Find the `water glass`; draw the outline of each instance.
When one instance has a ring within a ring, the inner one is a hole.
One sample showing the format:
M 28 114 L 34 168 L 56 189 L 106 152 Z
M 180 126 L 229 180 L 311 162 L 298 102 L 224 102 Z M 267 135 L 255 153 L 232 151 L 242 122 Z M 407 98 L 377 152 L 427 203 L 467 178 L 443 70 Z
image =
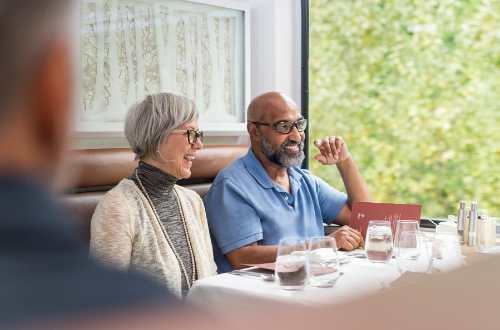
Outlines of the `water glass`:
M 417 221 L 399 220 L 396 225 L 396 229 L 394 243 L 394 247 L 395 255 L 406 259 L 415 260 L 418 258 L 419 252 L 418 238 L 419 234 L 419 225 Z
M 368 260 L 372 262 L 386 263 L 391 260 L 393 248 L 392 232 L 391 225 L 389 221 L 376 220 L 371 220 L 368 225 L 366 237 L 365 248 Z
M 309 282 L 311 286 L 320 287 L 332 287 L 338 278 L 340 273 L 339 268 L 339 262 L 335 238 L 331 237 L 313 237 L 309 239 Z
M 488 246 L 484 247 L 481 250 L 481 244 L 480 246 L 481 252 L 484 253 L 495 254 L 499 254 L 500 252 L 500 217 L 489 217 L 492 222 L 492 224 L 491 225 L 495 228 L 491 230 L 496 234 L 490 239 L 492 240 Z
M 420 233 L 418 221 L 401 220 L 397 222 L 394 244 L 394 252 L 398 268 L 401 273 L 407 272 L 415 272 L 424 273 L 428 272 L 431 266 L 431 242 L 425 239 L 425 237 Z
M 446 234 L 436 233 L 433 240 L 432 245 L 431 254 L 432 258 L 431 269 L 432 272 L 437 271 L 437 272 L 448 271 L 458 268 L 464 265 L 465 261 L 463 254 L 462 256 L 461 246 L 459 238 L 456 234 Z
M 276 263 L 275 274 L 279 280 L 280 288 L 288 290 L 298 290 L 303 289 L 307 281 L 308 275 L 307 244 L 305 240 L 300 238 L 285 238 L 279 241 Z

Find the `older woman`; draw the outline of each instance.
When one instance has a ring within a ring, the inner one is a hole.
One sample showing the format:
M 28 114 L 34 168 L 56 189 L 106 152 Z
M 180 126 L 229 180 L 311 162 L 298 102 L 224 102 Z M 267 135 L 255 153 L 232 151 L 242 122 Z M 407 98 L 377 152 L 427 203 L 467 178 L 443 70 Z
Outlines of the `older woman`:
M 140 161 L 137 167 L 129 177 L 124 179 L 106 194 L 97 207 L 91 222 L 91 253 L 105 262 L 123 269 L 136 269 L 148 272 L 165 284 L 169 289 L 180 296 L 185 296 L 195 280 L 216 274 L 216 268 L 213 258 L 212 249 L 205 212 L 201 198 L 195 192 L 176 185 L 177 180 L 190 177 L 192 164 L 197 152 L 202 146 L 202 132 L 199 131 L 197 121 L 198 115 L 192 102 L 184 97 L 167 93 L 148 96 L 130 109 L 126 119 L 125 134 L 132 149 Z

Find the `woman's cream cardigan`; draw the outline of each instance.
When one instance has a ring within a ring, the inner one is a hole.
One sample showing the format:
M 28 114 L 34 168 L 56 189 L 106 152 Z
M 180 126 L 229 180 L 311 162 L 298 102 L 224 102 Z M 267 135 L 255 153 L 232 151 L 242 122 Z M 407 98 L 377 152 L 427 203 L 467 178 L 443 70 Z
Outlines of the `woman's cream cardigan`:
M 131 269 L 143 271 L 151 274 L 163 283 L 174 293 L 181 297 L 181 268 L 162 231 L 161 225 L 145 196 L 131 179 L 123 179 L 119 184 L 107 193 L 97 207 L 91 221 L 91 235 L 90 246 L 91 254 L 106 263 L 124 270 Z M 216 274 L 216 270 L 206 216 L 202 200 L 197 193 L 188 189 L 175 185 L 174 189 L 178 197 L 186 223 L 194 255 L 198 277 L 199 279 Z

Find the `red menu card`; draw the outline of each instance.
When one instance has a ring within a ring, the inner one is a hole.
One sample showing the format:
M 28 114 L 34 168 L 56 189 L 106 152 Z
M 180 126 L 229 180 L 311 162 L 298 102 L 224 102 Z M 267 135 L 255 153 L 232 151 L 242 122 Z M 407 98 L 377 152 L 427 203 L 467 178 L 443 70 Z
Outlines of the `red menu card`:
M 355 229 L 361 232 L 364 238 L 366 238 L 366 233 L 369 221 L 372 220 L 387 220 L 391 222 L 393 234 L 395 234 L 397 220 L 413 220 L 420 221 L 421 211 L 421 205 L 413 204 L 399 204 L 383 203 L 361 202 L 356 202 L 353 204 L 350 222 L 350 226 Z

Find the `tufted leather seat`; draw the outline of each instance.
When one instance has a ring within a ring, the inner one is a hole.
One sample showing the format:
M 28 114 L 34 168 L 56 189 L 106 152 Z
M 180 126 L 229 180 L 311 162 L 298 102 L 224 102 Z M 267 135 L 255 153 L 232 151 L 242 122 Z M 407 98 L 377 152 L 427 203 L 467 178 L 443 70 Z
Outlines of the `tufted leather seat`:
M 123 178 L 129 176 L 137 165 L 137 161 L 134 160 L 134 154 L 128 149 L 121 148 L 119 149 L 99 149 L 74 151 L 71 160 L 71 165 L 78 174 L 71 188 L 62 198 L 63 205 L 72 215 L 78 219 L 78 226 L 86 243 L 89 241 L 90 229 L 90 221 L 96 206 L 104 194 Z M 242 145 L 208 145 L 199 151 L 196 158 L 193 162 L 191 179 L 179 180 L 179 184 L 195 191 L 203 197 L 210 187 L 211 183 L 220 170 L 236 159 L 244 155 L 248 151 L 248 146 Z

